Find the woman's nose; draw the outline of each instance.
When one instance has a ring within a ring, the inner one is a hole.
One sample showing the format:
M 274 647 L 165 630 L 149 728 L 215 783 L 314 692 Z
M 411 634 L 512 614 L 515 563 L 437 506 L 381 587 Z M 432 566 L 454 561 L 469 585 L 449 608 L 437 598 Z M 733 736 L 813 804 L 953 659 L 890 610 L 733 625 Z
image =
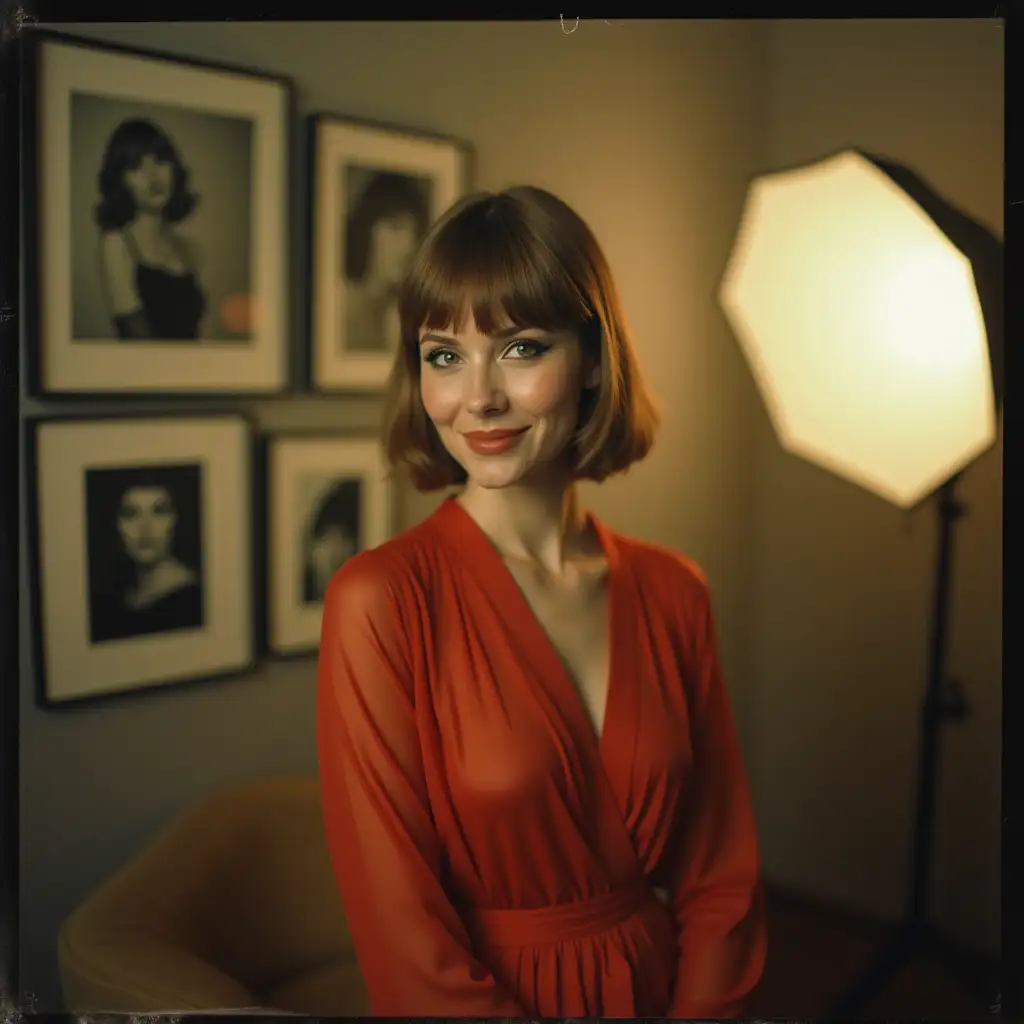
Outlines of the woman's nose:
M 473 414 L 481 414 L 488 411 L 501 410 L 507 402 L 502 386 L 500 372 L 492 360 L 488 359 L 479 365 L 471 367 L 465 378 L 467 385 L 466 406 Z

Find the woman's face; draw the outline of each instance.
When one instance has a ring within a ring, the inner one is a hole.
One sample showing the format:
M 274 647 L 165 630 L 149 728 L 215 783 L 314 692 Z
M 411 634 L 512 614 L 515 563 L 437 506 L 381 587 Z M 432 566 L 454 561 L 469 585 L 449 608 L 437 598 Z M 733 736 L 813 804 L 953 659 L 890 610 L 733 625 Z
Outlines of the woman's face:
M 356 553 L 357 547 L 356 540 L 348 530 L 339 525 L 332 525 L 312 542 L 310 557 L 313 569 L 318 578 L 325 579 L 334 573 L 345 561 Z
M 471 322 L 458 331 L 420 331 L 420 391 L 424 407 L 448 452 L 465 470 L 471 483 L 488 488 L 499 488 L 543 477 L 549 470 L 560 470 L 568 443 L 577 426 L 582 387 L 595 385 L 599 378 L 599 367 L 586 367 L 578 335 L 571 331 L 555 332 L 507 327 L 490 336 L 481 333 Z M 488 438 L 487 431 L 501 431 Z
M 400 215 L 379 219 L 370 230 L 370 259 L 369 277 L 395 290 L 401 284 L 417 245 L 417 228 L 415 219 L 410 215 Z
M 151 154 L 144 155 L 136 168 L 125 171 L 124 177 L 126 186 L 132 196 L 138 210 L 153 213 L 160 213 L 170 198 L 173 181 L 173 166 L 168 162 L 159 160 Z
M 177 517 L 170 495 L 164 487 L 131 487 L 124 492 L 117 516 L 117 526 L 125 551 L 134 562 L 142 566 L 150 566 L 158 563 L 170 554 Z

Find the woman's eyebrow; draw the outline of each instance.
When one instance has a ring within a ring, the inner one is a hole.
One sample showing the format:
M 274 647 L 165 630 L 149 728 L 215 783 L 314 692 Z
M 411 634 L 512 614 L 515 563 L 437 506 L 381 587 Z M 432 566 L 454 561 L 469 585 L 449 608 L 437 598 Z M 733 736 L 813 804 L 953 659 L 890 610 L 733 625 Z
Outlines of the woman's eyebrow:
M 490 337 L 496 340 L 503 340 L 531 330 L 538 330 L 535 328 L 519 327 L 514 325 L 510 325 L 499 329 L 491 333 Z M 420 344 L 429 341 L 448 343 L 457 343 L 458 339 L 453 336 L 432 332 L 425 332 L 420 339 Z

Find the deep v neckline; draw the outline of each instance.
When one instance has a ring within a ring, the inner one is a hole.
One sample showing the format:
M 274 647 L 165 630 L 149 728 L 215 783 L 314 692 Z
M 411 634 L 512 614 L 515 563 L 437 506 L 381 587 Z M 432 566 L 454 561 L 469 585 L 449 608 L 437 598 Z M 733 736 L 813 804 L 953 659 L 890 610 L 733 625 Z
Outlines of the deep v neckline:
M 621 563 L 613 536 L 593 514 L 587 513 L 588 520 L 594 529 L 607 563 L 605 587 L 608 674 L 600 731 L 588 712 L 583 696 L 511 571 L 485 532 L 452 495 L 442 503 L 437 513 L 441 522 L 450 525 L 451 534 L 467 565 L 494 593 L 498 603 L 516 620 L 523 649 L 572 727 L 606 764 L 617 728 L 621 728 L 620 694 L 623 686 L 621 660 L 623 652 L 621 602 Z

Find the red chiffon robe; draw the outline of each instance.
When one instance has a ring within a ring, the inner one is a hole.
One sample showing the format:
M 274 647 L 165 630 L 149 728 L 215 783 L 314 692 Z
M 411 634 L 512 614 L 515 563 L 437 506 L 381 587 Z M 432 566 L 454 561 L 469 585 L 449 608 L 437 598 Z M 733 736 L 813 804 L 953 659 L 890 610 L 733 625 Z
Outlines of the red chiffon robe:
M 333 578 L 325 600 L 318 678 L 318 747 L 326 840 L 374 1015 L 442 1017 L 607 1016 L 732 1017 L 763 971 L 766 941 L 754 816 L 719 663 L 707 585 L 694 565 L 672 551 L 628 538 L 593 520 L 609 563 L 607 582 L 611 652 L 606 715 L 599 737 L 563 664 L 501 558 L 471 517 L 450 497 L 428 519 L 385 544 L 351 558 Z

